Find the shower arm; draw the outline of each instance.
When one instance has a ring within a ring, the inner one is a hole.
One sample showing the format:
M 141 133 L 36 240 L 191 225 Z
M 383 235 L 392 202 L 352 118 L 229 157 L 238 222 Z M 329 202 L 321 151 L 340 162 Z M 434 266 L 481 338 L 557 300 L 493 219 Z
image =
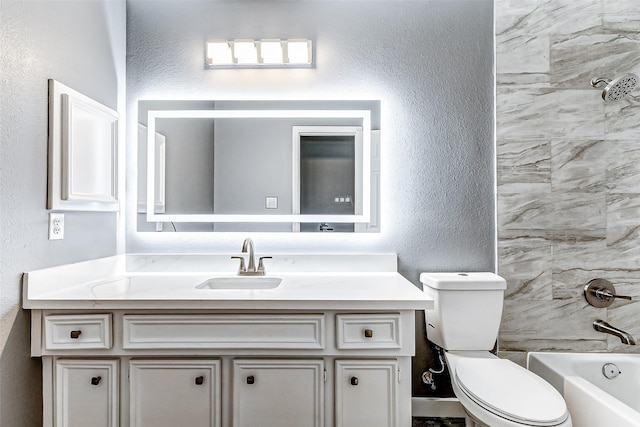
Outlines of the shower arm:
M 612 80 L 604 78 L 593 78 L 591 81 L 592 88 L 593 87 L 599 87 L 603 85 L 603 84 L 607 84 L 611 83 Z

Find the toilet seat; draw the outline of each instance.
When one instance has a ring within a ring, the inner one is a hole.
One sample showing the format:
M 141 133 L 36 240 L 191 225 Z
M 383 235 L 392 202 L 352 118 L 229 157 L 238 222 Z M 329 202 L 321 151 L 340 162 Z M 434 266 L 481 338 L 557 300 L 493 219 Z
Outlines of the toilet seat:
M 453 353 L 452 368 L 452 378 L 456 383 L 461 391 L 472 401 L 485 410 L 499 417 L 524 426 L 556 426 L 561 424 L 568 418 L 568 410 L 562 397 L 552 386 L 531 372 L 508 360 L 498 358 L 488 353 L 478 355 L 474 352 L 475 358 Z M 451 354 L 447 352 L 447 359 L 451 358 Z

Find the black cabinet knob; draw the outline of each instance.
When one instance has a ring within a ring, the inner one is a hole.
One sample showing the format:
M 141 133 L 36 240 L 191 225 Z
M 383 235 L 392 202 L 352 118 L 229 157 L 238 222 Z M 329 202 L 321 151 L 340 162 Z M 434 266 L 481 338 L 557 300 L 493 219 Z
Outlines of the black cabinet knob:
M 203 376 L 199 376 L 195 378 L 195 384 L 198 385 L 202 385 L 204 382 L 204 378 Z
M 73 339 L 78 339 L 82 332 L 81 330 L 72 330 L 70 333 L 70 338 Z
M 95 377 L 92 377 L 91 380 L 91 384 L 95 386 L 95 385 L 99 385 L 101 381 L 101 377 L 99 376 Z
M 356 386 L 359 384 L 359 381 L 357 377 L 351 377 L 350 382 L 351 385 Z
M 251 385 L 255 383 L 255 378 L 252 374 L 251 376 L 247 376 L 246 380 L 247 384 Z
M 364 336 L 367 338 L 372 338 L 373 336 L 373 330 L 371 329 L 365 329 L 364 332 Z

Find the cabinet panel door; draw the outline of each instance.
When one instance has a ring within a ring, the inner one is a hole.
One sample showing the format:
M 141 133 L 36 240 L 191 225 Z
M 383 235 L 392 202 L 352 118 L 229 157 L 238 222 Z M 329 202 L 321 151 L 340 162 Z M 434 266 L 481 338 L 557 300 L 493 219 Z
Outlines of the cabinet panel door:
M 178 426 L 201 427 L 220 427 L 220 360 L 131 360 L 130 365 L 130 427 L 174 427 Z
M 305 427 L 322 427 L 324 423 L 324 366 L 322 360 L 234 360 L 233 427 L 282 427 L 286 426 Z
M 398 360 L 337 360 L 336 365 L 336 388 L 335 393 L 336 427 L 354 427 L 358 426 L 375 427 L 398 427 L 398 410 L 397 406 L 398 398 Z
M 117 427 L 119 423 L 118 395 L 118 360 L 84 360 L 60 359 L 55 362 L 55 427 L 77 427 L 81 426 L 104 427 Z

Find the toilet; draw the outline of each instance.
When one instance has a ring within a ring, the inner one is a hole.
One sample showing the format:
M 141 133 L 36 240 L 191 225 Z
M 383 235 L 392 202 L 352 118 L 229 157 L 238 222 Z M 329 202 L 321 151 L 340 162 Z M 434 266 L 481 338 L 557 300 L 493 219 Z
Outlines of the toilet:
M 421 273 L 420 278 L 425 293 L 434 300 L 434 309 L 425 312 L 426 329 L 428 340 L 445 350 L 445 359 L 449 368 L 453 391 L 476 427 L 507 427 L 544 426 L 571 427 L 571 420 L 564 399 L 556 389 L 536 375 L 513 362 L 499 358 L 489 351 L 494 348 L 501 319 L 506 281 L 497 274 L 479 272 L 475 273 Z

